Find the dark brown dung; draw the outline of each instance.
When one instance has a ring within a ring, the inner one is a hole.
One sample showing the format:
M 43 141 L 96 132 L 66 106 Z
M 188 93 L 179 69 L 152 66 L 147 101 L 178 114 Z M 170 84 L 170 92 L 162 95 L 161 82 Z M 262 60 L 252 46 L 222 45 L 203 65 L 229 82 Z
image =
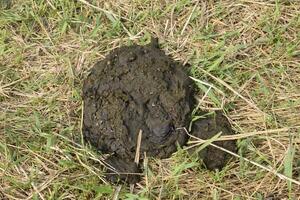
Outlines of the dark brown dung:
M 142 135 L 140 151 L 140 161 L 144 156 L 144 152 L 148 157 L 164 158 L 168 157 L 177 150 L 177 146 L 182 146 L 186 144 L 188 136 L 182 127 L 188 127 L 191 117 L 191 113 L 195 103 L 194 96 L 194 87 L 193 83 L 185 71 L 186 67 L 172 59 L 159 49 L 157 40 L 153 39 L 149 45 L 142 46 L 136 45 L 122 47 L 114 50 L 103 60 L 95 64 L 90 73 L 84 82 L 83 91 L 84 108 L 83 129 L 84 138 L 101 152 L 112 155 L 105 161 L 112 166 L 119 175 L 114 175 L 112 170 L 108 171 L 108 179 L 116 183 L 119 179 L 131 183 L 136 183 L 139 179 L 139 175 L 126 175 L 126 173 L 135 173 L 140 172 L 139 167 L 134 162 L 137 146 L 138 133 L 142 130 Z M 195 125 L 196 135 L 201 138 L 201 127 L 203 127 L 204 120 L 199 126 Z M 205 131 L 205 137 L 213 136 L 217 132 L 209 132 Z M 231 128 L 225 131 L 231 133 Z M 209 162 L 215 162 L 212 157 Z M 220 156 L 225 158 L 222 153 Z M 220 163 L 215 165 L 219 167 Z

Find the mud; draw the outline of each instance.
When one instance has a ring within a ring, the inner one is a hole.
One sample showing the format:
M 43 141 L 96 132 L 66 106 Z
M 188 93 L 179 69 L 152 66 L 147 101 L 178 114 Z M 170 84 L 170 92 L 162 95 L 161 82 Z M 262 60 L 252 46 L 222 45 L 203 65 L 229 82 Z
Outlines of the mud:
M 193 83 L 185 71 L 186 67 L 167 56 L 159 49 L 157 40 L 153 40 L 149 45 L 141 46 L 136 45 L 115 49 L 106 58 L 95 65 L 84 82 L 83 91 L 84 108 L 83 129 L 84 139 L 103 153 L 112 155 L 106 161 L 121 174 L 117 175 L 108 169 L 107 178 L 113 182 L 124 181 L 130 183 L 138 182 L 141 176 L 134 174 L 140 172 L 140 166 L 134 163 L 138 134 L 142 130 L 140 163 L 143 159 L 145 153 L 148 157 L 166 158 L 176 151 L 178 146 L 187 144 L 188 136 L 182 128 L 189 125 L 192 110 L 195 104 Z M 194 124 L 193 133 L 203 139 L 213 136 L 219 130 L 224 129 L 227 133 L 232 133 L 229 123 L 225 120 L 221 125 L 209 118 Z M 209 169 L 220 168 L 224 165 L 227 156 L 222 152 L 208 147 L 206 155 L 203 160 Z M 126 172 L 131 173 L 126 176 Z

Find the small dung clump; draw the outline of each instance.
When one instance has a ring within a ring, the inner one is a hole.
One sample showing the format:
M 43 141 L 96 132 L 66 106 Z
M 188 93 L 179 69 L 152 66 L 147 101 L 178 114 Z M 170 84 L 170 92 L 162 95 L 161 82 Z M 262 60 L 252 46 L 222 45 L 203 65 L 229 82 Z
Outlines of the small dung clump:
M 112 182 L 124 181 L 128 183 L 134 183 L 139 181 L 140 177 L 137 173 L 141 172 L 140 167 L 134 162 L 137 148 L 137 139 L 140 131 L 142 136 L 140 148 L 140 161 L 144 156 L 144 152 L 148 157 L 167 158 L 177 150 L 177 145 L 182 146 L 186 144 L 189 138 L 183 128 L 189 125 L 192 111 L 196 102 L 194 98 L 194 86 L 183 65 L 176 62 L 159 49 L 158 42 L 154 38 L 150 44 L 143 46 L 135 45 L 122 47 L 114 50 L 104 59 L 95 64 L 88 76 L 84 81 L 83 90 L 84 107 L 83 128 L 84 139 L 103 153 L 111 155 L 105 160 L 114 170 L 108 170 L 107 177 Z M 233 132 L 228 121 L 221 113 L 217 113 L 215 117 L 197 121 L 193 126 L 192 134 L 203 139 L 210 138 L 221 130 L 226 134 L 232 134 Z M 213 147 L 208 147 L 203 155 L 203 161 L 209 169 L 220 168 L 226 163 L 228 155 Z M 222 147 L 235 151 L 235 141 L 226 141 L 229 143 L 219 142 Z M 220 125 L 217 123 L 222 118 Z

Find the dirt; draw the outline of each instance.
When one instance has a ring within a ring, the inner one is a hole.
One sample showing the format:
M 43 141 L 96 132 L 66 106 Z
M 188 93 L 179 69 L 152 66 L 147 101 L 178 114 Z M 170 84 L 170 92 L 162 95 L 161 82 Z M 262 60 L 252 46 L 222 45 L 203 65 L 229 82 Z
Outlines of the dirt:
M 145 154 L 150 157 L 161 158 L 168 158 L 177 150 L 177 146 L 182 146 L 186 144 L 189 138 L 185 131 L 182 127 L 187 127 L 191 119 L 191 113 L 195 103 L 194 94 L 194 86 L 186 71 L 187 67 L 175 61 L 168 56 L 159 48 L 157 40 L 153 39 L 150 44 L 143 46 L 135 45 L 122 47 L 114 50 L 103 60 L 95 64 L 84 82 L 83 91 L 84 108 L 83 131 L 85 140 L 95 147 L 102 153 L 112 155 L 105 161 L 115 169 L 115 171 L 108 170 L 106 178 L 113 182 L 124 181 L 128 183 L 134 183 L 139 181 L 140 177 L 137 173 L 141 172 L 140 166 L 134 163 L 138 135 L 141 130 L 142 135 L 139 160 L 141 164 Z M 193 134 L 205 139 L 211 137 L 224 127 L 225 133 L 233 133 L 228 121 L 223 120 L 224 124 L 213 123 L 212 117 L 195 123 L 193 127 Z M 206 155 L 214 155 L 204 157 L 204 161 L 209 169 L 222 167 L 225 163 L 227 155 L 220 151 L 208 146 Z M 229 145 L 235 146 L 234 141 Z

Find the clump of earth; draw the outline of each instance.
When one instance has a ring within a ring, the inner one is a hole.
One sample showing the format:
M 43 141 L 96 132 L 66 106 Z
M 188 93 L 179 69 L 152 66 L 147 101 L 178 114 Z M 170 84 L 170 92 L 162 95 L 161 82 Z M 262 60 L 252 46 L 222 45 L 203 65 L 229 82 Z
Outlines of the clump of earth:
M 110 155 L 105 159 L 109 167 L 107 178 L 113 182 L 123 181 L 129 183 L 137 183 L 140 179 L 141 168 L 140 164 L 144 157 L 167 158 L 176 151 L 178 146 L 183 146 L 187 144 L 189 137 L 185 128 L 191 123 L 191 114 L 195 106 L 195 86 L 186 71 L 186 67 L 170 58 L 159 48 L 157 39 L 153 39 L 150 44 L 143 46 L 135 45 L 122 47 L 114 50 L 104 59 L 95 64 L 84 82 L 83 89 L 84 110 L 83 123 L 83 129 L 84 139 L 102 153 Z M 191 134 L 202 139 L 208 139 L 220 132 L 224 134 L 230 134 L 234 133 L 228 121 L 220 111 L 204 119 L 199 120 L 193 123 Z M 221 169 L 227 162 L 229 154 L 214 147 L 210 146 L 199 153 L 203 161 L 208 169 Z M 236 148 L 235 141 L 219 141 L 214 144 L 234 152 Z M 138 135 L 141 135 L 138 160 L 136 158 Z

